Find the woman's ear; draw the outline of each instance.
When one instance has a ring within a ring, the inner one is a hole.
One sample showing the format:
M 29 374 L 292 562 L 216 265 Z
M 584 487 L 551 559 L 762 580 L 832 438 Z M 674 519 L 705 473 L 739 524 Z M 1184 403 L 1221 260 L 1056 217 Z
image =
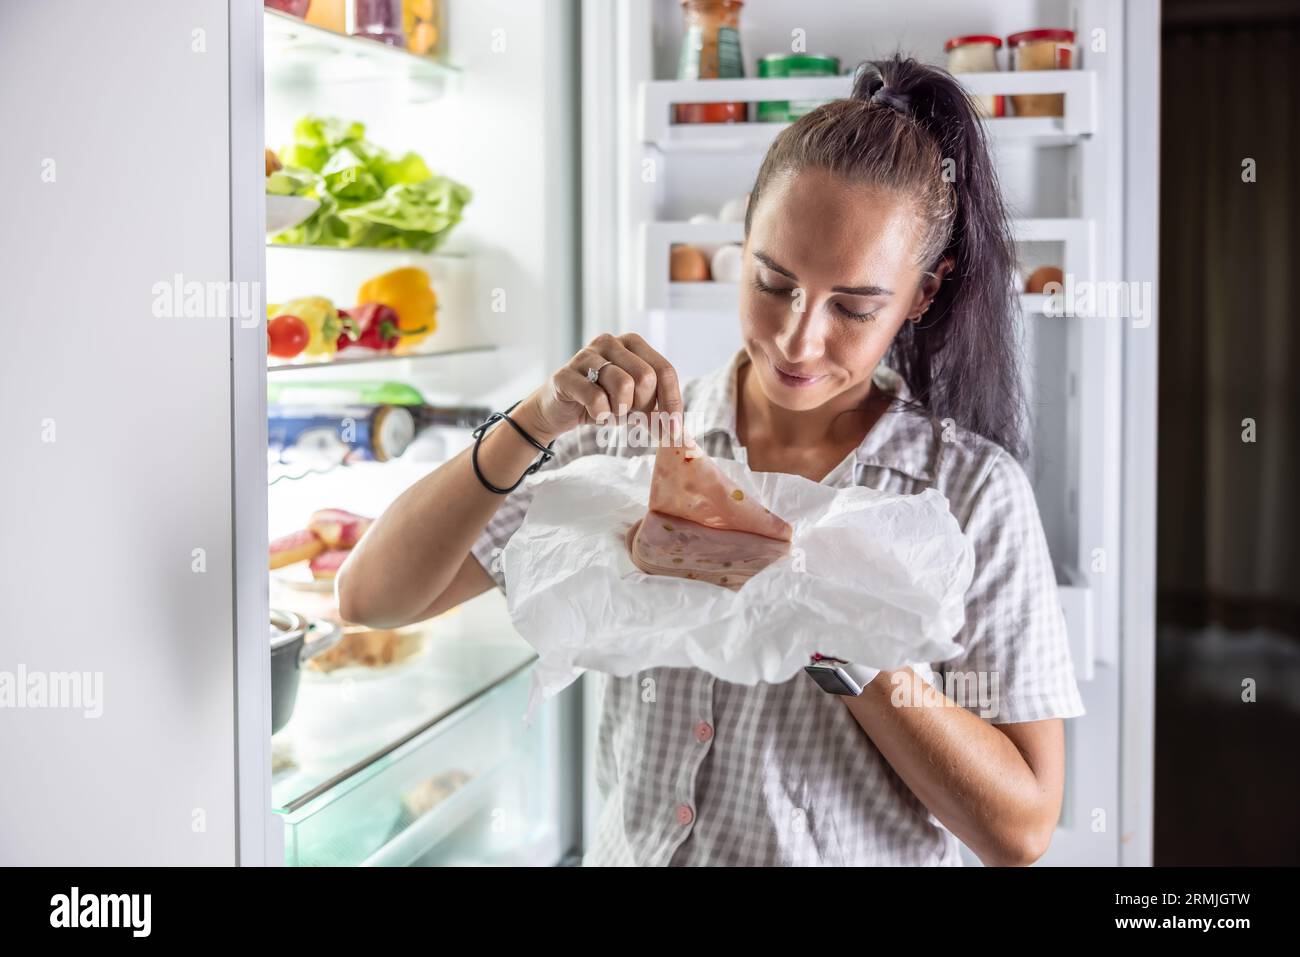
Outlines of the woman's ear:
M 944 256 L 932 271 L 923 274 L 921 283 L 915 297 L 912 310 L 907 317 L 911 322 L 919 322 L 922 316 L 929 308 L 933 300 L 938 293 L 944 280 L 954 266 L 953 259 L 949 256 Z

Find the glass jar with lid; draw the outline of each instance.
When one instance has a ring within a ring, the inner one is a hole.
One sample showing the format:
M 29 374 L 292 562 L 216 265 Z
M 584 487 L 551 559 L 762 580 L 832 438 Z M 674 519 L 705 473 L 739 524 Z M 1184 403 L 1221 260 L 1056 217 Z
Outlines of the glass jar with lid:
M 996 72 L 998 68 L 997 52 L 1003 44 L 999 37 L 990 35 L 965 35 L 951 38 L 944 43 L 948 57 L 947 68 L 951 74 Z M 1001 117 L 1006 113 L 1003 95 L 981 94 L 972 96 L 980 113 L 986 117 Z
M 1075 35 L 1073 31 L 1061 29 L 1038 29 L 1010 35 L 1007 40 L 1011 56 L 1011 68 L 1015 70 L 1054 70 L 1074 68 L 1076 58 Z M 1017 116 L 1064 116 L 1064 94 L 1021 94 L 1010 97 Z

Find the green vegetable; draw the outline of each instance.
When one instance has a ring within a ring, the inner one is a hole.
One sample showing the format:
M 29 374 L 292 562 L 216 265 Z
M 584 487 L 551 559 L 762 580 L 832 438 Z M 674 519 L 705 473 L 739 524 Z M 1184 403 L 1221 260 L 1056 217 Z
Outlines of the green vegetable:
M 431 171 L 421 157 L 411 151 L 397 158 L 364 138 L 365 128 L 362 123 L 309 115 L 299 119 L 294 126 L 294 143 L 279 152 L 285 168 L 267 179 L 267 191 L 281 195 L 301 195 L 319 200 L 322 206 L 304 222 L 271 238 L 277 243 L 347 247 L 403 248 L 430 252 L 439 247 L 460 220 L 463 208 L 473 197 L 468 187 Z
M 349 404 L 419 406 L 426 404 L 423 395 L 410 384 L 384 381 L 316 381 L 287 384 L 267 381 L 267 401 L 271 404 L 310 404 L 314 401 L 325 404 L 331 402 Z

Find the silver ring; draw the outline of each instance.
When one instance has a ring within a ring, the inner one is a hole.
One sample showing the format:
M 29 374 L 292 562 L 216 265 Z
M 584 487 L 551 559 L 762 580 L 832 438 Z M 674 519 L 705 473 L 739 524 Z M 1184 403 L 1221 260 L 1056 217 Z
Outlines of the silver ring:
M 588 381 L 594 384 L 598 383 L 599 372 L 607 365 L 612 364 L 612 360 L 607 360 L 599 366 L 589 368 L 586 374 Z

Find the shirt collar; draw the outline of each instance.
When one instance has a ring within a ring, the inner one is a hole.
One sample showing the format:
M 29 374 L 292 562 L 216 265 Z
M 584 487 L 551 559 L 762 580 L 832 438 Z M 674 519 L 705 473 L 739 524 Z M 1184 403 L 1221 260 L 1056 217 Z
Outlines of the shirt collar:
M 893 394 L 897 400 L 869 431 L 853 454 L 858 464 L 885 468 L 906 474 L 923 482 L 933 482 L 931 463 L 936 437 L 933 423 L 929 416 L 903 405 L 914 398 L 901 374 L 881 363 L 873 374 L 873 385 Z M 698 439 L 714 431 L 726 434 L 734 447 L 741 445 L 736 430 L 736 400 L 739 369 L 750 360 L 742 348 L 724 365 L 701 379 L 684 418 L 688 433 Z

